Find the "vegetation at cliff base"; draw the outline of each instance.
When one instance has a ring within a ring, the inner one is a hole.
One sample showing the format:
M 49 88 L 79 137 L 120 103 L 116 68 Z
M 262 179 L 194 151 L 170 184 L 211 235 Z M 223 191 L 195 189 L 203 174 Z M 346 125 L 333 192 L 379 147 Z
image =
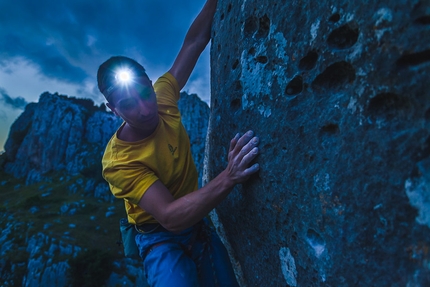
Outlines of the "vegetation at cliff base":
M 106 282 L 110 275 L 113 270 L 113 263 L 111 255 L 107 252 L 99 249 L 92 249 L 80 253 L 78 256 L 69 260 L 70 269 L 68 271 L 68 281 L 70 287 L 99 287 L 103 286 L 102 282 Z
M 28 185 L 21 179 L 14 178 L 0 169 L 0 230 L 8 229 L 6 241 L 11 244 L 10 248 L 13 252 L 6 253 L 4 260 L 10 264 L 19 264 L 23 265 L 28 259 L 29 253 L 26 249 L 29 239 L 40 233 L 59 242 L 63 245 L 77 246 L 84 256 L 98 255 L 95 258 L 102 258 L 107 262 L 124 258 L 122 246 L 117 243 L 120 237 L 119 228 L 119 221 L 125 214 L 122 200 L 115 200 L 111 203 L 87 193 L 77 182 L 83 182 L 87 180 L 81 175 L 73 177 L 59 173 L 49 175 L 50 181 Z M 55 260 L 62 261 L 68 261 L 71 268 L 74 261 L 59 254 Z M 50 246 L 44 245 L 45 250 L 40 250 L 41 254 L 47 252 Z M 104 249 L 102 253 L 93 253 L 100 248 Z M 96 265 L 90 267 L 97 271 L 99 269 Z M 26 270 L 21 270 L 21 276 L 25 274 Z

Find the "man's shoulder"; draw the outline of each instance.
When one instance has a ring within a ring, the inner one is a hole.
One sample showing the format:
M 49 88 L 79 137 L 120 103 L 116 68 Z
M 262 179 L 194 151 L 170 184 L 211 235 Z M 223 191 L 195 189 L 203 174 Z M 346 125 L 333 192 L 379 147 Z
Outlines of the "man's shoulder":
M 154 84 L 154 90 L 156 94 L 157 98 L 157 102 L 159 106 L 159 111 L 161 112 L 165 110 L 170 110 L 175 107 L 177 108 L 177 103 L 180 97 L 180 93 L 179 88 L 177 81 L 171 73 L 167 72 L 159 78 L 157 80 Z
M 169 72 L 167 72 L 160 76 L 154 84 L 154 87 L 155 91 L 165 88 L 169 88 L 174 90 L 176 93 L 176 90 L 179 94 L 179 87 L 176 78 Z

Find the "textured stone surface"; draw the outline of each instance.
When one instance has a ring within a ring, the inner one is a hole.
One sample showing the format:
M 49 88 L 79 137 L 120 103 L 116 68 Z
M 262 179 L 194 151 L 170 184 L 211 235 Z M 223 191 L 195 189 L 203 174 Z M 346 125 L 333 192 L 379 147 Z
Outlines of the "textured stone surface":
M 178 107 L 182 115 L 182 122 L 189 136 L 190 140 L 191 150 L 199 176 L 199 187 L 201 187 L 202 181 L 203 163 L 205 151 L 205 144 L 210 110 L 208 104 L 204 102 L 195 94 L 188 94 L 182 91 L 180 100 L 178 102 Z
M 229 141 L 235 133 L 253 129 L 260 137 L 261 154 L 258 159 L 262 170 L 247 183 L 235 189 L 217 209 L 219 220 L 240 264 L 247 286 L 429 286 L 430 211 L 430 1 L 405 0 L 389 1 L 275 1 L 261 0 L 233 1 L 219 0 L 214 25 L 211 58 L 212 97 L 207 156 L 208 179 L 213 178 L 225 167 Z
M 63 171 L 70 176 L 82 173 L 89 177 L 85 188 L 87 193 L 91 192 L 95 195 L 103 193 L 110 195 L 107 184 L 103 181 L 100 183 L 101 158 L 107 143 L 122 122 L 120 118 L 102 108 L 95 107 L 91 100 L 75 99 L 55 94 L 45 93 L 41 95 L 38 103 L 29 104 L 24 111 L 12 126 L 5 147 L 7 162 L 4 167 L 7 172 L 18 178 L 25 178 L 27 184 L 49 179 L 45 175 L 53 171 Z M 181 93 L 181 97 L 178 106 L 183 116 L 182 121 L 190 137 L 192 153 L 201 177 L 202 172 L 206 133 L 209 115 L 209 106 L 194 94 Z M 90 177 L 94 177 L 100 181 L 95 183 Z M 113 196 L 108 196 L 105 200 L 111 200 Z
M 4 148 L 8 161 L 4 167 L 7 172 L 18 178 L 24 178 L 27 184 L 47 180 L 46 175 L 53 171 L 63 171 L 71 176 L 92 168 L 96 169 L 101 167 L 100 161 L 104 146 L 121 122 L 117 117 L 95 106 L 91 100 L 74 99 L 56 94 L 43 93 L 39 99 L 39 103 L 31 103 L 12 126 Z

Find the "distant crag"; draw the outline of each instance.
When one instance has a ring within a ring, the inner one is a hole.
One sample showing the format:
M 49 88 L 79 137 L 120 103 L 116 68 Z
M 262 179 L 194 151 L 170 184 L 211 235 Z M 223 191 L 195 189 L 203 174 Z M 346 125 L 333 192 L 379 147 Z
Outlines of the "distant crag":
M 238 133 L 252 128 L 261 139 L 259 162 L 261 169 L 249 182 L 235 189 L 217 209 L 218 220 L 233 250 L 247 286 L 430 286 L 430 2 L 422 0 L 336 1 L 274 1 L 264 0 L 230 1 L 220 0 L 214 22 L 211 56 L 212 109 L 208 140 L 208 179 L 215 177 L 225 166 L 229 139 Z
M 39 103 L 30 103 L 12 126 L 5 147 L 5 154 L 7 161 L 4 167 L 5 171 L 17 178 L 23 178 L 27 184 L 43 181 L 49 178 L 49 172 L 60 171 L 67 175 L 72 176 L 79 173 L 88 175 L 87 190 L 93 192 L 101 188 L 108 193 L 106 182 L 100 180 L 101 159 L 105 146 L 123 120 L 107 111 L 104 105 L 97 108 L 91 100 L 71 98 L 56 94 L 45 93 L 40 96 Z M 178 105 L 183 117 L 183 123 L 189 135 L 196 165 L 201 174 L 204 152 L 204 143 L 209 115 L 209 107 L 194 94 L 189 95 L 183 92 Z
M 62 172 L 66 175 L 71 176 L 81 173 L 87 175 L 88 180 L 85 184 L 87 192 L 94 192 L 98 189 L 103 189 L 104 193 L 108 194 L 108 186 L 100 177 L 101 165 L 101 158 L 105 145 L 123 120 L 110 113 L 106 112 L 104 106 L 97 108 L 91 100 L 71 98 L 56 94 L 45 93 L 41 95 L 38 103 L 29 104 L 24 111 L 11 127 L 9 135 L 5 145 L 5 154 L 7 158 L 7 162 L 4 167 L 5 171 L 15 177 L 24 179 L 27 184 L 48 180 L 51 172 Z

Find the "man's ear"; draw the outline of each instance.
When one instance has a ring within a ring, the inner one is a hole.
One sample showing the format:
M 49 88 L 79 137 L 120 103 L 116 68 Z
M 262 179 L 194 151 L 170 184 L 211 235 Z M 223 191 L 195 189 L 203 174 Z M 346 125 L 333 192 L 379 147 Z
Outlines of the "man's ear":
M 119 116 L 116 111 L 114 107 L 108 102 L 107 104 L 106 102 L 106 106 L 116 115 Z

